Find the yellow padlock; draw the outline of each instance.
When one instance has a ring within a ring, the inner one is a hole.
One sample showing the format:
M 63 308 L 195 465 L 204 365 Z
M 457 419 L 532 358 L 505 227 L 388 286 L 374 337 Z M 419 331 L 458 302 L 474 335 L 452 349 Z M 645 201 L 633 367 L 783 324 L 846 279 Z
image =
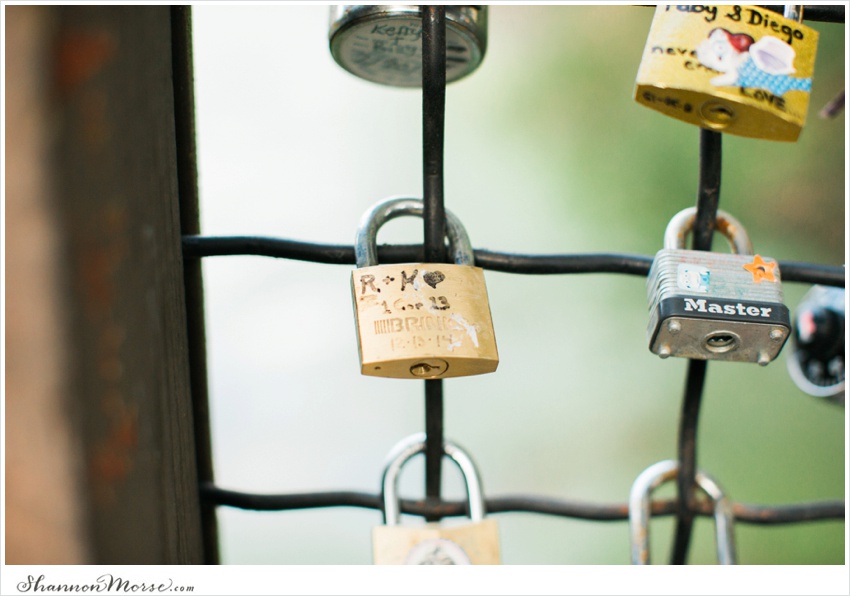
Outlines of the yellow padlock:
M 362 374 L 389 378 L 430 379 L 475 375 L 494 372 L 499 361 L 483 270 L 473 266 L 474 253 L 463 225 L 450 211 L 446 210 L 446 234 L 456 263 L 409 263 L 397 265 L 377 265 L 376 233 L 384 222 L 403 215 L 423 215 L 423 202 L 419 199 L 396 198 L 379 202 L 366 212 L 360 222 L 355 243 L 357 267 L 352 274 L 351 285 Z
M 426 434 L 420 433 L 406 438 L 394 446 L 389 455 L 382 477 L 382 497 L 384 505 L 384 525 L 373 528 L 373 559 L 375 564 L 442 565 L 492 565 L 500 563 L 498 528 L 494 519 L 485 519 L 485 502 L 482 491 L 480 477 L 474 463 L 467 453 L 451 441 L 443 441 L 443 453 L 455 462 L 463 474 L 467 487 L 470 522 L 458 525 L 449 525 L 445 523 L 429 523 L 416 526 L 400 526 L 400 506 L 398 494 L 398 478 L 404 464 L 416 454 L 424 452 L 426 447 Z
M 785 17 L 759 6 L 729 5 L 659 5 L 656 10 L 637 76 L 634 100 L 667 115 L 711 130 L 748 137 L 782 141 L 796 141 L 806 120 L 817 46 L 818 32 L 802 24 L 802 5 L 786 5 Z

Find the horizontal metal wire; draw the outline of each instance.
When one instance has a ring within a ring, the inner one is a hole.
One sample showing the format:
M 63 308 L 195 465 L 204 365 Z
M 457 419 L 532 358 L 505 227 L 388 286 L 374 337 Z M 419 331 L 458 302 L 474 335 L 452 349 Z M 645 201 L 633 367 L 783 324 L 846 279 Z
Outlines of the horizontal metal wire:
M 582 254 L 524 255 L 477 249 L 475 253 L 475 264 L 487 270 L 524 274 L 618 273 L 642 276 L 648 275 L 653 258 L 648 256 L 616 253 Z M 231 237 L 183 236 L 183 255 L 187 258 L 250 255 L 289 259 L 328 264 L 355 265 L 354 245 L 335 245 L 303 242 L 277 238 L 235 236 Z M 779 261 L 783 281 L 808 283 L 843 287 L 845 283 L 844 267 L 789 261 Z M 382 245 L 378 247 L 379 263 L 423 262 L 423 250 L 420 244 Z
M 200 491 L 202 501 L 211 504 L 258 511 L 279 511 L 331 507 L 355 507 L 382 510 L 381 495 L 354 491 L 337 491 L 291 494 L 260 494 L 240 492 L 224 489 L 209 483 L 201 483 Z M 527 495 L 511 495 L 485 499 L 487 513 L 525 512 L 596 521 L 624 521 L 628 519 L 628 507 L 627 503 L 603 504 Z M 733 512 L 736 520 L 743 523 L 769 525 L 829 520 L 845 520 L 845 505 L 843 501 L 835 500 L 771 506 L 733 503 Z M 443 501 L 435 503 L 419 500 L 401 499 L 402 513 L 424 516 L 450 517 L 467 515 L 467 504 L 462 501 Z M 677 500 L 659 500 L 652 503 L 652 516 L 675 515 Z M 702 516 L 713 515 L 710 504 L 697 501 L 694 512 Z

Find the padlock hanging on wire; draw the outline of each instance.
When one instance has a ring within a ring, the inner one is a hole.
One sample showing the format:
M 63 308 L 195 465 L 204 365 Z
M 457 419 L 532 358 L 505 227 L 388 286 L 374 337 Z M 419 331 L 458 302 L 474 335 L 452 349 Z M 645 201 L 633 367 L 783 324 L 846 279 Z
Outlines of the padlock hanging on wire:
M 387 220 L 406 215 L 423 216 L 423 200 L 407 198 L 393 198 L 377 203 L 362 216 L 355 240 L 356 269 L 352 272 L 351 285 L 361 369 L 363 375 L 408 379 L 432 379 L 474 375 L 495 372 L 499 361 L 483 270 L 474 266 L 474 253 L 464 227 L 454 214 L 446 209 L 446 233 L 455 263 L 413 263 L 378 266 L 376 240 L 379 229 Z
M 463 475 L 467 490 L 469 521 L 463 523 L 435 522 L 417 525 L 401 525 L 400 520 L 401 513 L 398 486 L 399 475 L 406 462 L 419 453 L 424 453 L 426 446 L 426 434 L 420 433 L 406 438 L 394 446 L 387 459 L 381 481 L 384 510 L 384 525 L 373 528 L 373 559 L 375 564 L 442 565 L 495 565 L 500 563 L 498 527 L 494 519 L 485 519 L 485 502 L 479 473 L 471 457 L 455 443 L 446 440 L 443 444 L 443 453 L 457 465 Z
M 685 241 L 695 222 L 696 208 L 690 207 L 676 214 L 666 228 L 663 248 L 655 256 L 647 278 L 647 292 L 650 314 L 647 334 L 651 351 L 663 358 L 671 356 L 696 359 L 753 362 L 766 365 L 778 355 L 790 333 L 790 314 L 784 303 L 779 266 L 775 260 L 754 255 L 749 237 L 741 223 L 720 209 L 717 213 L 716 227 L 729 241 L 733 254 L 685 249 Z
M 634 482 L 630 491 L 629 506 L 629 528 L 631 543 L 631 563 L 635 565 L 646 565 L 650 564 L 649 531 L 651 512 L 651 493 L 663 484 L 675 479 L 678 469 L 678 462 L 671 460 L 665 460 L 652 465 L 641 473 Z M 718 483 L 712 477 L 701 471 L 697 471 L 695 479 L 697 487 L 709 497 L 713 506 L 717 559 L 719 564 L 732 565 L 737 564 L 737 557 L 734 533 L 734 517 L 731 503 Z
M 837 287 L 814 286 L 804 297 L 796 311 L 792 336 L 793 351 L 787 356 L 787 364 L 790 376 L 800 389 L 810 395 L 828 400 L 843 406 L 845 402 L 845 311 L 846 289 Z
M 802 24 L 802 5 L 785 5 L 785 17 L 760 6 L 732 5 L 659 5 L 656 10 L 638 71 L 634 96 L 637 102 L 675 118 L 715 131 L 748 137 L 781 141 L 796 141 L 806 120 L 819 32 Z
M 403 87 L 422 87 L 422 13 L 420 5 L 337 5 L 331 7 L 329 39 L 331 53 L 336 62 L 346 70 L 363 79 L 382 84 Z M 446 83 L 458 80 L 473 72 L 482 62 L 487 47 L 487 5 L 445 5 L 446 38 Z

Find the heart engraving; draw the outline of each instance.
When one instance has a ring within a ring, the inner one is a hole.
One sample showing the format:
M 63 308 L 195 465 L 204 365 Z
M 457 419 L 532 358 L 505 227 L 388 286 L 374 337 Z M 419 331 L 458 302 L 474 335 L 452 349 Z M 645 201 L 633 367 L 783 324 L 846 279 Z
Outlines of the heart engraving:
M 445 276 L 442 272 L 438 271 L 428 271 L 423 276 L 424 281 L 431 287 L 434 288 L 441 282 L 445 280 Z

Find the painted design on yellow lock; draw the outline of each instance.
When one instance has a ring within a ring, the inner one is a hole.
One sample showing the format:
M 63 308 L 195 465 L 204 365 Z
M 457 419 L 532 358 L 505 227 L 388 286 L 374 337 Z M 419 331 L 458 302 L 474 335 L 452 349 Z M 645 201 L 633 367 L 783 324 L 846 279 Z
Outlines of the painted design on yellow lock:
M 794 64 L 795 52 L 792 46 L 773 36 L 765 36 L 755 43 L 751 36 L 744 33 L 734 33 L 722 28 L 715 28 L 710 33 L 707 39 L 698 45 L 695 51 L 697 59 L 703 65 L 724 74 L 711 79 L 711 84 L 717 86 L 734 86 L 767 90 L 780 97 L 790 90 L 811 91 L 811 78 L 790 77 L 795 71 Z
M 634 98 L 641 104 L 683 121 L 713 130 L 747 137 L 786 141 L 796 141 L 806 119 L 818 37 L 817 31 L 761 7 L 749 6 L 720 6 L 664 5 L 657 7 L 638 72 Z

